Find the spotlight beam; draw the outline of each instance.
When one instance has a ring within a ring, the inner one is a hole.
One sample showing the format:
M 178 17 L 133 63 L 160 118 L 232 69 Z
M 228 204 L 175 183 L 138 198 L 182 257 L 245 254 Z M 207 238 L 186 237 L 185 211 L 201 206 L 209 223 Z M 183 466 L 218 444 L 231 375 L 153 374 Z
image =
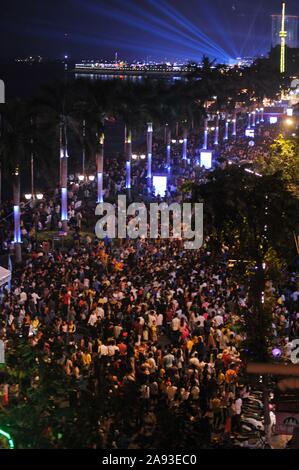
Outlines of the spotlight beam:
M 200 31 L 176 9 L 170 5 L 166 1 L 160 0 L 146 0 L 151 4 L 157 9 L 161 11 L 169 17 L 170 19 L 189 31 L 192 31 L 194 35 L 195 35 L 200 39 L 204 41 L 214 47 L 216 51 L 222 55 L 220 56 L 228 57 L 228 54 L 219 46 L 213 42 L 210 38 Z
M 173 32 L 177 35 L 178 34 L 182 37 L 186 38 L 190 44 L 191 41 L 198 49 L 198 38 L 196 39 L 189 34 L 182 31 L 178 31 L 177 27 L 172 25 L 171 23 L 161 19 L 157 16 L 152 14 L 137 6 L 128 0 L 127 0 L 126 4 L 126 8 L 130 8 L 132 12 L 137 12 L 150 21 L 155 23 L 163 28 L 167 28 L 168 30 Z M 211 50 L 210 54 L 215 54 L 218 56 L 220 51 L 215 49 L 215 45 L 211 43 L 210 39 L 207 45 Z M 224 56 L 228 55 L 223 51 Z M 117 0 L 119 1 L 123 4 L 121 0 Z M 203 41 L 203 38 L 200 39 Z
M 206 45 L 198 43 L 197 46 L 190 44 L 190 40 L 186 41 L 180 38 L 176 35 L 172 35 L 164 30 L 155 28 L 146 22 L 139 19 L 131 15 L 122 13 L 118 10 L 112 9 L 113 8 L 106 9 L 101 6 L 92 4 L 87 4 L 81 1 L 80 2 L 85 9 L 88 8 L 93 11 L 111 18 L 119 22 L 125 23 L 132 27 L 140 29 L 142 31 L 146 31 L 162 38 L 178 44 L 182 45 L 186 48 L 195 50 L 199 52 L 201 47 L 201 52 L 210 55 L 216 55 L 214 50 L 210 47 Z M 217 54 L 217 58 L 223 57 L 223 52 L 221 55 Z

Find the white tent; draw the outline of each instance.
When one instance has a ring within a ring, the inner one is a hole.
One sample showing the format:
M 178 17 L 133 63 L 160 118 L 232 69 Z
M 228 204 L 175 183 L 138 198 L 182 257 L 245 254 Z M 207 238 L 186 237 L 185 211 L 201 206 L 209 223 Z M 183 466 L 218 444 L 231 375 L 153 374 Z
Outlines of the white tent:
M 11 278 L 11 272 L 8 270 L 2 267 L 0 267 L 0 287 L 9 282 L 10 282 Z

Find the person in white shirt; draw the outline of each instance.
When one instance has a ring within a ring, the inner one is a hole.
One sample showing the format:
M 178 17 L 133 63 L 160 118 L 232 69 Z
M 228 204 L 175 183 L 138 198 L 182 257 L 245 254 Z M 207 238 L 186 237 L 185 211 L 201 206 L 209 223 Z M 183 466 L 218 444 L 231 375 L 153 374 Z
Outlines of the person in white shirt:
M 98 351 L 101 357 L 109 356 L 108 355 L 108 348 L 105 344 L 101 344 L 98 349 Z
M 109 357 L 113 357 L 118 350 L 119 352 L 119 348 L 115 343 L 115 341 L 112 342 L 112 343 L 108 345 L 108 355 Z
M 173 332 L 178 332 L 180 327 L 180 319 L 176 316 L 172 319 L 171 324 L 171 328 Z
M 222 325 L 224 324 L 223 316 L 219 314 L 218 314 L 214 317 L 213 321 L 214 320 L 216 328 L 217 328 Z
M 88 326 L 89 325 L 93 327 L 95 327 L 97 323 L 98 319 L 95 311 L 93 311 L 90 315 L 88 322 Z
M 27 300 L 27 293 L 23 291 L 20 294 L 20 302 L 19 300 L 20 305 L 24 305 Z
M 233 432 L 239 432 L 239 431 L 241 427 L 241 421 L 242 405 L 243 403 L 241 398 L 239 397 L 233 402 L 232 406 L 233 416 L 233 420 L 232 424 Z
M 189 361 L 189 365 L 196 367 L 198 369 L 200 369 L 200 362 L 198 358 L 198 354 L 195 352 L 192 357 L 191 357 Z
M 169 402 L 173 402 L 177 391 L 177 387 L 173 385 L 169 385 L 168 387 L 167 385 L 166 391 Z
M 37 300 L 40 299 L 39 295 L 37 293 L 33 292 L 31 295 L 32 298 L 35 305 L 37 305 Z
M 104 309 L 102 307 L 98 306 L 99 307 L 96 307 L 95 311 L 98 319 L 102 320 L 103 318 L 104 320 L 105 313 Z

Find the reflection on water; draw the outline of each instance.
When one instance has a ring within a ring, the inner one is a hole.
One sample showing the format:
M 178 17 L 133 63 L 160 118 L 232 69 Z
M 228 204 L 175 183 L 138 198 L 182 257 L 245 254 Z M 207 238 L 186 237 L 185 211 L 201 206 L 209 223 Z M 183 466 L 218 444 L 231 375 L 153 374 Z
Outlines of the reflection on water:
M 123 80 L 135 82 L 139 82 L 145 79 L 150 79 L 156 81 L 162 80 L 167 82 L 171 84 L 176 81 L 185 81 L 186 78 L 182 76 L 162 76 L 164 75 L 159 76 L 137 75 L 132 75 L 128 74 L 124 75 L 118 74 L 99 74 L 79 73 L 75 73 L 75 79 L 88 79 L 93 81 L 96 80 Z

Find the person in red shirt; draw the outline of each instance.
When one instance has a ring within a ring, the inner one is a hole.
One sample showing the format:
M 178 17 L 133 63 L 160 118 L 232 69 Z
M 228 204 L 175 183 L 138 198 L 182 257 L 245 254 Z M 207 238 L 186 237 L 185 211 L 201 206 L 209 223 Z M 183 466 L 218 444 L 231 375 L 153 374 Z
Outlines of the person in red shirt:
M 121 356 L 126 356 L 127 354 L 127 345 L 122 341 L 121 340 L 118 344 L 119 350 Z

